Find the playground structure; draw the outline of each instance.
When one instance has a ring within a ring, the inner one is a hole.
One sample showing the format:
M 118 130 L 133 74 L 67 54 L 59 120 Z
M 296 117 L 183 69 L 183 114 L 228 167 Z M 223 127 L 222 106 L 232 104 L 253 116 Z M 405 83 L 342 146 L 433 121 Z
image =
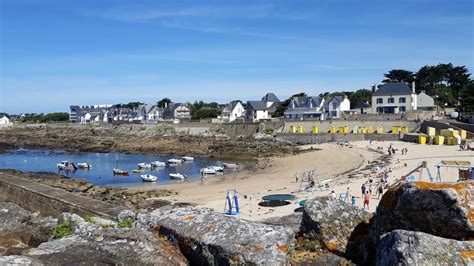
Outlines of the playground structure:
M 239 206 L 237 193 L 236 189 L 228 189 L 227 192 L 224 210 L 224 213 L 230 215 L 236 215 L 240 214 L 240 211 Z
M 417 172 L 419 169 L 419 181 L 421 181 L 422 180 L 423 170 L 425 170 L 429 176 L 430 182 L 433 182 L 433 178 L 431 173 L 428 167 L 427 166 L 427 161 L 422 161 L 422 163 L 417 167 L 402 177 L 402 180 L 411 181 L 415 181 L 411 178 L 410 178 L 412 173 Z M 441 182 L 441 178 L 440 176 L 438 177 L 437 175 L 437 180 L 435 181 Z
M 474 180 L 474 165 L 473 165 L 468 161 L 448 161 L 444 160 L 442 161 L 436 165 L 437 171 L 437 179 L 441 180 L 441 168 L 447 168 L 458 169 L 459 171 L 459 181 L 471 179 L 472 180 Z

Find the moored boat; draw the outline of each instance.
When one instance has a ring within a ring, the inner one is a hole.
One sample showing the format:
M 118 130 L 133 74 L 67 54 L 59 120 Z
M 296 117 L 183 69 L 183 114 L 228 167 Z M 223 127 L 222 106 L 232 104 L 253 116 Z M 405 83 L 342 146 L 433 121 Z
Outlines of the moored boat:
M 149 163 L 139 163 L 138 166 L 140 168 L 144 168 L 149 169 L 153 168 L 153 165 Z
M 239 167 L 239 164 L 235 163 L 223 163 L 224 168 L 233 169 L 235 169 Z
M 183 156 L 182 159 L 182 160 L 187 161 L 194 161 L 194 157 L 187 156 Z
M 76 168 L 76 165 L 75 167 L 74 163 L 67 161 L 62 161 L 56 165 L 60 169 L 65 169 Z
M 129 175 L 129 171 L 127 170 L 118 169 L 114 168 L 113 171 L 114 175 Z
M 200 171 L 201 175 L 205 175 L 216 174 L 217 172 L 216 170 L 209 168 L 201 168 Z
M 143 174 L 145 175 L 141 175 L 142 180 L 146 182 L 155 182 L 157 181 L 157 177 L 149 174 Z
M 92 165 L 86 162 L 81 162 L 83 163 L 77 163 L 77 167 L 85 169 L 89 169 L 92 168 Z
M 182 179 L 187 179 L 187 175 L 179 173 L 171 173 L 169 174 L 170 178 L 175 179 L 179 179 L 184 180 Z
M 224 171 L 224 167 L 220 166 L 210 166 L 207 168 L 215 170 L 217 172 L 222 172 Z
M 131 171 L 134 173 L 141 173 L 141 170 L 139 169 L 135 169 Z
M 166 163 L 164 162 L 158 161 L 154 161 L 150 163 L 156 167 L 165 167 L 166 165 Z
M 181 164 L 182 162 L 182 160 L 180 159 L 176 159 L 172 158 L 174 159 L 169 159 L 168 162 L 170 164 Z

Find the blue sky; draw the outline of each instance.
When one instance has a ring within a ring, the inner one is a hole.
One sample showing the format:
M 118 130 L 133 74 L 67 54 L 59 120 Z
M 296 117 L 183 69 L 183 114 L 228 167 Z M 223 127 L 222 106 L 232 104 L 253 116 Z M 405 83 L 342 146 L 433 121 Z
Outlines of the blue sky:
M 225 102 L 236 99 L 257 100 L 270 90 L 282 99 L 302 91 L 315 95 L 325 91 L 366 89 L 383 79 L 383 74 L 394 67 L 415 71 L 422 65 L 452 62 L 473 69 L 474 26 L 472 1 L 445 0 L 365 1 L 338 0 L 320 1 L 200 1 L 51 0 L 0 0 L 0 111 L 12 113 L 67 111 L 70 104 L 97 104 L 136 101 L 155 102 L 166 96 L 177 102 L 199 100 Z

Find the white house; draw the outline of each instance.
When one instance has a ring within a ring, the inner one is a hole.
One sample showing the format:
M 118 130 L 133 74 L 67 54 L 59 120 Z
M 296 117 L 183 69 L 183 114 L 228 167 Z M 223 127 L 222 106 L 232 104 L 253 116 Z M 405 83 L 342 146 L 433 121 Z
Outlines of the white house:
M 230 123 L 234 121 L 239 118 L 243 118 L 245 115 L 245 110 L 241 102 L 239 101 L 232 101 L 225 105 L 225 106 L 222 111 L 221 116 L 222 120 L 226 123 Z
M 417 110 L 417 95 L 415 92 L 415 86 L 413 82 L 411 90 L 407 83 L 388 83 L 379 86 L 375 85 L 374 87 L 375 91 L 372 96 L 372 113 L 383 113 L 396 114 L 402 112 L 413 110 Z
M 256 122 L 263 121 L 271 119 L 271 116 L 269 115 L 268 108 L 265 102 L 259 101 L 248 101 L 246 105 L 246 119 L 249 121 Z
M 296 97 L 292 99 L 288 106 L 286 111 L 284 113 L 284 117 L 287 119 L 297 119 L 312 118 L 316 118 L 321 120 L 325 120 L 324 111 L 324 98 L 319 97 L 304 96 L 306 97 Z
M 277 96 L 273 93 L 267 93 L 266 95 L 262 97 L 261 102 L 264 102 L 268 110 L 269 115 L 271 118 L 274 114 L 276 110 L 276 109 L 280 104 L 281 103 Z
M 3 125 L 7 124 L 11 124 L 10 119 L 6 116 L 4 116 L 0 118 L 0 124 L 4 124 Z
M 337 119 L 341 117 L 341 113 L 345 111 L 349 111 L 350 109 L 350 101 L 347 96 L 333 96 L 327 103 L 327 112 L 328 118 L 335 119 Z
M 432 109 L 436 107 L 435 104 L 433 97 L 430 96 L 425 93 L 425 91 L 421 91 L 417 96 L 417 108 L 420 109 Z
M 166 120 L 187 120 L 191 119 L 191 111 L 185 104 L 179 103 L 169 103 L 171 104 L 167 105 L 163 111 L 163 118 Z

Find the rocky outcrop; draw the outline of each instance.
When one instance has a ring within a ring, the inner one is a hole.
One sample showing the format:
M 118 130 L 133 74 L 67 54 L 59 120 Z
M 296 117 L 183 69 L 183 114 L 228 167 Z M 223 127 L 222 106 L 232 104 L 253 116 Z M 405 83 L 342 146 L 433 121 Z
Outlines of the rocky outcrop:
M 274 217 L 268 218 L 262 222 L 265 224 L 278 226 L 282 226 L 290 228 L 295 232 L 295 234 L 299 233 L 301 229 L 302 217 L 303 212 L 299 212 L 288 215 L 279 217 Z
M 227 265 L 235 263 L 250 264 L 256 264 L 281 265 L 286 263 L 288 259 L 288 249 L 294 240 L 294 232 L 290 229 L 278 226 L 272 226 L 227 216 L 206 208 L 179 208 L 168 211 L 162 212 L 154 218 L 158 224 L 156 228 L 160 233 L 179 245 L 181 252 L 191 261 L 196 264 L 207 265 Z
M 357 261 L 362 260 L 365 255 L 360 253 L 362 248 L 365 244 L 365 238 L 369 235 L 370 221 L 372 215 L 359 208 L 355 207 L 337 199 L 332 199 L 328 197 L 321 197 L 307 200 L 304 207 L 303 220 L 303 231 L 309 238 L 319 240 L 322 246 L 326 249 L 336 254 L 345 256 Z
M 438 237 L 426 233 L 400 230 L 395 230 L 383 236 L 377 247 L 376 254 L 376 265 L 474 265 L 474 241 L 460 241 Z
M 384 195 L 377 209 L 372 230 L 376 242 L 382 234 L 398 229 L 423 232 L 437 236 L 459 240 L 474 239 L 474 182 L 470 182 L 464 182 L 448 184 L 431 183 L 425 182 L 401 183 L 388 190 Z

